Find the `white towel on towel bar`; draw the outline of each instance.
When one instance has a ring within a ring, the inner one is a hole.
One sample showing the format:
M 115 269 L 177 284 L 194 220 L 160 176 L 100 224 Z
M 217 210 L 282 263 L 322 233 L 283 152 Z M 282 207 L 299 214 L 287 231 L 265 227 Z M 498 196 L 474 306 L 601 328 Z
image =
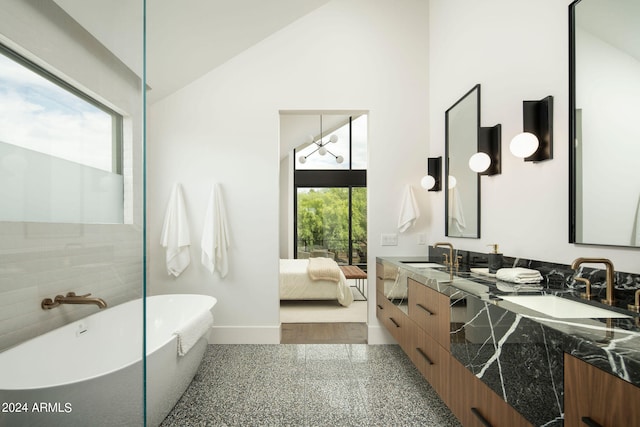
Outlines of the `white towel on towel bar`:
M 213 322 L 213 316 L 209 310 L 204 310 L 192 318 L 184 325 L 176 330 L 173 334 L 177 336 L 177 350 L 179 356 L 184 356 L 198 341 L 202 337 L 208 338 L 207 333 Z
M 189 249 L 191 242 L 185 206 L 180 183 L 176 183 L 173 187 L 165 215 L 161 238 L 161 244 L 166 250 L 166 264 L 167 272 L 177 277 L 184 271 L 190 263 L 190 256 Z
M 398 223 L 398 230 L 402 233 L 411 227 L 419 217 L 420 215 L 419 209 L 411 186 L 407 185 L 404 192 Z
M 228 271 L 228 258 L 229 238 L 224 203 L 222 198 L 219 184 L 215 183 L 212 188 L 205 216 L 205 220 L 201 242 L 202 251 L 201 256 L 201 263 L 213 274 L 216 269 L 221 277 L 225 277 Z

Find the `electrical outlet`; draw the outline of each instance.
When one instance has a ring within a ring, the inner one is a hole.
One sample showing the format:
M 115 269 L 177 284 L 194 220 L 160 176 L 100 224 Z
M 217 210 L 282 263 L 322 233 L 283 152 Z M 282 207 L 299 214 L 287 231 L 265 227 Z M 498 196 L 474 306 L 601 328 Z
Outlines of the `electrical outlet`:
M 393 233 L 389 233 L 387 234 L 381 234 L 381 245 L 384 246 L 397 246 L 398 242 L 398 239 L 397 234 Z
M 427 236 L 426 233 L 419 233 L 417 236 L 417 244 L 420 245 L 426 245 Z

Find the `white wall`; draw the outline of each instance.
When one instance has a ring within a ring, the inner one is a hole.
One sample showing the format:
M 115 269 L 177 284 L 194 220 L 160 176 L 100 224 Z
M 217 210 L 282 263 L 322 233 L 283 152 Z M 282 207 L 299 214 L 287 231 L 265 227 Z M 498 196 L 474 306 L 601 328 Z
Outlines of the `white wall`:
M 568 243 L 568 6 L 572 1 L 544 0 L 488 0 L 480 2 L 457 0 L 430 0 L 429 43 L 430 156 L 444 155 L 444 111 L 457 100 L 460 95 L 477 83 L 482 85 L 482 125 L 502 124 L 502 175 L 482 178 L 481 240 L 448 238 L 456 247 L 483 252 L 489 251 L 486 245 L 498 242 L 504 254 L 569 264 L 577 256 L 599 256 L 611 258 L 617 270 L 638 273 L 638 250 L 621 248 L 576 245 Z M 537 164 L 525 163 L 509 154 L 508 144 L 513 136 L 522 130 L 522 101 L 541 99 L 548 95 L 554 95 L 554 159 Z M 444 239 L 444 193 L 433 205 L 434 227 L 431 234 L 437 239 Z
M 402 190 L 407 183 L 418 189 L 420 179 L 426 172 L 428 130 L 428 6 L 423 0 L 335 0 L 297 21 L 184 88 L 149 108 L 148 192 L 149 280 L 152 293 L 189 292 L 209 294 L 216 297 L 214 342 L 279 342 L 278 258 L 279 250 L 279 110 L 369 110 L 369 166 L 368 173 L 369 203 L 369 295 L 375 295 L 375 256 L 425 254 L 428 247 L 417 245 L 416 230 L 401 235 L 397 247 L 380 246 L 380 233 L 396 232 Z M 216 180 L 223 188 L 230 228 L 231 242 L 229 275 L 223 279 L 209 274 L 199 263 L 199 243 L 209 187 Z M 164 265 L 164 252 L 158 243 L 167 201 L 173 182 L 182 182 L 192 234 L 191 264 L 179 278 L 168 277 Z M 423 233 L 432 223 L 427 208 L 435 196 L 419 190 L 417 196 L 423 213 L 415 228 Z M 370 342 L 387 339 L 379 330 L 373 298 L 369 308 Z

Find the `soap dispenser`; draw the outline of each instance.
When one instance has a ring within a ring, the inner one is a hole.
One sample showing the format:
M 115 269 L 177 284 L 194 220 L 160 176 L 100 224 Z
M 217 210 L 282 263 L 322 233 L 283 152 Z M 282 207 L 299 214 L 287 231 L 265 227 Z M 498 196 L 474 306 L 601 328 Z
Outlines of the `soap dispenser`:
M 492 244 L 486 246 L 492 246 L 493 248 L 492 252 L 488 254 L 488 265 L 490 274 L 495 274 L 498 269 L 502 268 L 503 259 L 502 254 L 498 252 L 498 244 Z

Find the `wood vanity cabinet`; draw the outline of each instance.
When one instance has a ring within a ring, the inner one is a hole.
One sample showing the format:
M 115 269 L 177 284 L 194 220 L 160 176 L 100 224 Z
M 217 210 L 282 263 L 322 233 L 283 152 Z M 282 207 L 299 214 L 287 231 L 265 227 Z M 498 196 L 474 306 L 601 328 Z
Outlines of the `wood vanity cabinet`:
M 404 351 L 408 348 L 412 328 L 409 320 L 404 312 L 393 304 L 384 294 L 384 266 L 377 262 L 376 269 L 376 315 L 385 327 L 399 344 Z
M 409 317 L 414 325 L 414 330 L 411 343 L 407 354 L 418 369 L 446 403 L 449 395 L 448 376 L 450 353 L 449 355 L 450 302 L 448 297 L 412 279 L 408 279 L 408 307 Z
M 409 278 L 408 281 L 408 309 L 410 318 L 448 352 L 450 347 L 450 301 L 449 297 L 414 280 Z
M 640 425 L 640 388 L 575 357 L 565 353 L 564 358 L 564 406 L 565 414 L 564 427 L 570 427 L 600 426 L 609 427 Z
M 416 367 L 431 385 L 445 403 L 446 403 L 449 397 L 449 386 L 448 377 L 450 354 L 430 335 L 414 323 L 413 330 L 410 343 L 405 351 Z
M 405 352 L 410 344 L 412 328 L 411 322 L 403 311 L 390 302 L 381 292 L 377 292 L 376 305 L 376 314 L 377 316 L 385 327 L 391 334 Z
M 414 364 L 464 426 L 479 426 L 508 427 L 531 426 L 520 414 L 458 361 L 450 355 L 450 301 L 449 297 L 410 278 L 408 279 L 408 315 L 385 297 L 384 290 L 384 266 L 377 262 L 376 277 L 376 305 L 377 317 L 397 341 Z

